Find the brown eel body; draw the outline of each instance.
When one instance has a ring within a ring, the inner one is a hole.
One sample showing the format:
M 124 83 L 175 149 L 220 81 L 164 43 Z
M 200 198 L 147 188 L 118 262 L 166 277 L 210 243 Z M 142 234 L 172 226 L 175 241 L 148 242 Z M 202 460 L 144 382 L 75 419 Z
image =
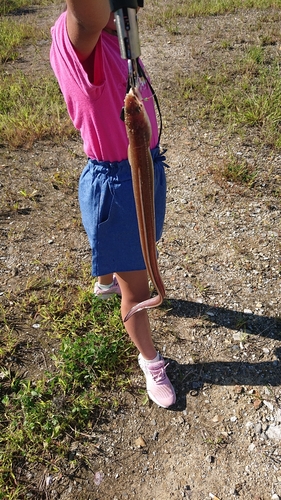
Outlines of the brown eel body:
M 127 134 L 129 140 L 128 157 L 131 168 L 133 188 L 136 208 L 140 239 L 143 256 L 147 271 L 158 295 L 148 299 L 134 306 L 128 313 L 124 319 L 125 322 L 134 314 L 144 309 L 152 308 L 160 305 L 164 299 L 165 293 L 164 285 L 158 268 L 156 246 L 155 212 L 154 203 L 154 169 L 150 149 L 151 131 L 151 127 L 149 119 L 142 101 L 136 89 L 132 89 L 126 94 L 124 107 L 125 115 L 125 123 Z

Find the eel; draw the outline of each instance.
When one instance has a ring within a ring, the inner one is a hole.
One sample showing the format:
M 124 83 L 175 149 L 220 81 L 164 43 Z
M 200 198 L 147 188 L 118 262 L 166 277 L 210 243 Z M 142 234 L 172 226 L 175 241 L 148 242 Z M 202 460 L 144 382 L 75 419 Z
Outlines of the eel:
M 131 167 L 133 190 L 136 208 L 141 247 L 146 268 L 150 278 L 157 292 L 157 296 L 152 297 L 133 306 L 124 318 L 124 323 L 134 314 L 144 309 L 153 308 L 158 306 L 162 303 L 165 296 L 165 288 L 159 270 L 157 260 L 154 197 L 154 168 L 150 150 L 151 133 L 151 125 L 139 92 L 136 88 L 131 88 L 125 97 L 124 110 L 124 117 L 126 130 L 129 142 L 128 153 L 128 159 Z

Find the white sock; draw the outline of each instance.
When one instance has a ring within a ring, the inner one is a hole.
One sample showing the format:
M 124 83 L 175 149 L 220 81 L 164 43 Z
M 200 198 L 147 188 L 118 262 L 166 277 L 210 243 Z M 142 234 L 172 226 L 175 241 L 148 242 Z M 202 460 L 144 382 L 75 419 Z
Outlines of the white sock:
M 98 283 L 98 287 L 102 290 L 107 290 L 112 287 L 113 283 L 113 281 L 111 284 L 107 285 L 105 285 Z
M 160 361 L 160 355 L 158 351 L 155 358 L 151 360 L 146 360 L 148 359 L 143 358 L 146 363 L 148 364 L 153 363 Z

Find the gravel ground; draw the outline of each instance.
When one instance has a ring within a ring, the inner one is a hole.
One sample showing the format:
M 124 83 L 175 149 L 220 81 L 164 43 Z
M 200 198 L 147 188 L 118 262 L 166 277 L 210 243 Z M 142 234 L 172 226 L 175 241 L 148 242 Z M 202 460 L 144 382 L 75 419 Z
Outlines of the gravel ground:
M 53 475 L 34 464 L 23 473 L 30 485 L 30 497 L 69 500 L 173 499 L 188 498 L 196 500 L 240 498 L 244 500 L 278 500 L 281 496 L 281 338 L 280 311 L 281 286 L 280 265 L 280 198 L 274 194 L 281 185 L 280 154 L 266 147 L 255 148 L 254 142 L 230 136 L 219 127 L 206 131 L 197 119 L 195 104 L 184 110 L 173 98 L 174 74 L 178 69 L 189 74 L 201 65 L 219 64 L 220 59 L 231 64 L 231 58 L 258 40 L 266 26 L 269 33 L 277 32 L 276 41 L 268 50 L 280 50 L 279 17 L 274 11 L 260 12 L 251 11 L 179 22 L 175 36 L 163 28 L 150 31 L 148 25 L 142 32 L 142 53 L 162 103 L 164 126 L 162 144 L 167 150 L 168 203 L 164 234 L 159 244 L 159 263 L 168 295 L 164 306 L 150 312 L 155 343 L 169 362 L 168 371 L 177 391 L 177 405 L 167 411 L 143 400 L 144 381 L 136 363 L 130 391 L 116 395 L 120 403 L 119 409 L 100 414 L 94 433 L 70 444 L 70 456 L 87 457 L 89 466 L 72 471 L 70 462 L 65 462 L 65 469 Z M 0 178 L 2 203 L 1 220 L 1 298 L 26 283 L 32 276 L 49 274 L 70 252 L 74 269 L 90 259 L 87 239 L 81 226 L 77 198 L 77 180 L 85 162 L 79 139 L 59 145 L 38 142 L 31 150 L 10 151 L 2 147 Z M 25 361 L 25 368 L 34 378 L 47 368 L 51 346 L 28 324 L 18 325 L 20 338 L 30 343 L 30 349 Z M 217 171 L 230 153 L 255 165 L 259 172 L 255 186 L 251 189 L 224 181 Z M 36 48 L 28 47 L 16 65 L 25 71 L 48 70 L 48 41 Z M 23 187 L 37 192 L 37 203 L 28 200 L 16 211 L 5 209 Z M 39 9 L 28 15 L 37 16 L 39 24 L 53 22 L 60 8 L 54 5 L 51 9 Z M 61 169 L 68 174 L 69 183 L 62 188 L 55 181 Z M 232 42 L 233 51 L 218 50 L 219 43 L 226 37 Z M 37 494 L 31 492 L 40 483 Z

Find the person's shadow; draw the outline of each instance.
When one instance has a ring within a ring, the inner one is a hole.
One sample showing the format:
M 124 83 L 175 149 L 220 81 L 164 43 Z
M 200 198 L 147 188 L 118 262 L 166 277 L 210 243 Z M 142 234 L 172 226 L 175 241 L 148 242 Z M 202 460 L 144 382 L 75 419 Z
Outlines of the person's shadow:
M 167 372 L 177 392 L 177 402 L 173 409 L 181 411 L 185 406 L 187 393 L 195 394 L 200 392 L 204 385 L 209 384 L 229 386 L 233 385 L 266 386 L 281 386 L 281 318 L 257 315 L 252 313 L 246 313 L 239 311 L 234 311 L 226 308 L 209 306 L 205 304 L 182 300 L 169 299 L 170 310 L 166 314 L 181 317 L 194 318 L 205 317 L 212 327 L 221 326 L 249 335 L 255 335 L 277 341 L 274 350 L 275 359 L 271 361 L 257 361 L 251 362 L 247 360 L 216 361 L 196 362 L 192 364 L 181 364 L 170 358 Z

